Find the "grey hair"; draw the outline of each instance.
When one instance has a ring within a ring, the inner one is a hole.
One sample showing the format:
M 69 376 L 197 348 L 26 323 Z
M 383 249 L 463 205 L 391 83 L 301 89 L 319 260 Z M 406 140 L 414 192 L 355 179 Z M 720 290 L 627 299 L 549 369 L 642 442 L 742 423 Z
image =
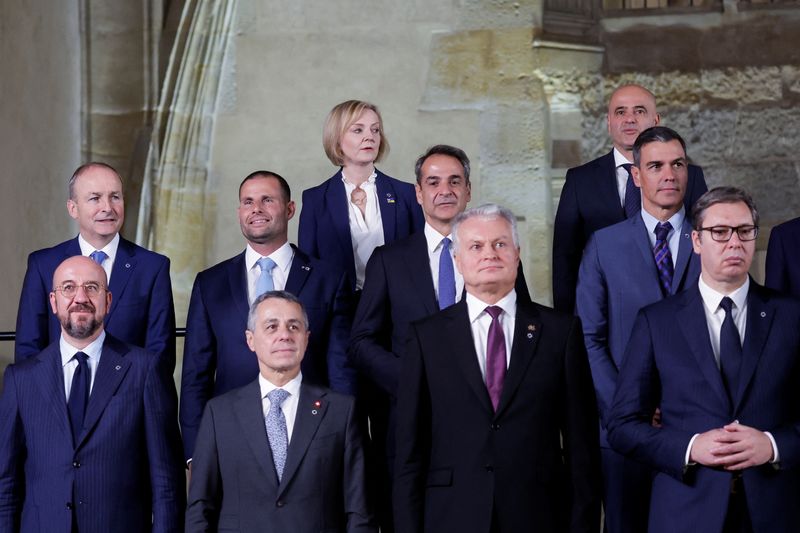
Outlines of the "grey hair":
M 68 189 L 69 199 L 76 200 L 75 195 L 75 185 L 78 179 L 82 175 L 88 170 L 94 168 L 103 168 L 115 174 L 122 184 L 122 178 L 115 168 L 106 163 L 96 161 L 92 161 L 79 166 L 73 173 L 68 182 Z
M 301 301 L 292 293 L 285 291 L 273 290 L 275 291 L 268 291 L 258 296 L 251 305 L 249 310 L 247 322 L 247 329 L 252 332 L 255 331 L 256 325 L 257 309 L 262 302 L 269 299 L 279 299 L 297 304 L 301 309 L 306 330 L 310 329 L 309 319 L 306 311 Z
M 751 196 L 743 189 L 732 186 L 721 186 L 712 189 L 703 194 L 695 203 L 692 210 L 692 220 L 695 230 L 699 231 L 703 227 L 703 223 L 706 211 L 710 207 L 717 204 L 724 203 L 729 204 L 742 202 L 747 206 L 750 211 L 755 226 L 759 226 L 759 214 L 755 204 Z
M 519 238 L 515 216 L 512 211 L 498 204 L 490 203 L 468 209 L 457 215 L 452 222 L 452 237 L 454 250 L 458 250 L 459 244 L 458 229 L 462 223 L 469 219 L 474 218 L 488 219 L 501 218 L 505 219 L 511 227 L 513 243 L 515 247 L 519 248 Z

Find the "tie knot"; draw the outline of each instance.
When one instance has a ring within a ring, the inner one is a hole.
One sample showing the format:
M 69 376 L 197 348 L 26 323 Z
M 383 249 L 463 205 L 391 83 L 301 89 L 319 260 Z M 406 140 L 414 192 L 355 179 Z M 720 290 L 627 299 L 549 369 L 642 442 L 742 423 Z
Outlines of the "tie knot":
M 733 305 L 733 300 L 729 297 L 725 296 L 721 301 L 719 305 L 726 313 L 726 315 L 730 315 Z
M 627 163 L 623 163 L 625 164 L 620 165 L 626 172 L 629 177 L 633 176 L 632 175 L 631 171 L 632 165 L 633 164 Z
M 78 362 L 79 364 L 88 362 L 88 355 L 85 353 L 80 351 L 75 353 L 74 357 Z
M 485 310 L 487 314 L 491 316 L 493 320 L 497 320 L 497 319 L 503 311 L 502 307 L 496 306 L 488 306 Z
M 108 257 L 108 256 L 104 251 L 100 250 L 95 250 L 95 251 L 91 253 L 89 257 L 98 264 L 102 264 Z
M 271 258 L 267 257 L 261 257 L 257 262 L 257 263 L 261 270 L 261 272 L 265 272 L 270 273 L 276 264 Z
M 447 237 L 444 237 L 441 242 L 442 246 L 442 251 L 448 251 L 451 243 L 451 239 Z
M 672 229 L 672 224 L 668 221 L 662 223 L 660 222 L 657 224 L 654 230 L 657 240 L 666 240 L 669 233 Z
M 267 394 L 267 397 L 270 401 L 272 405 L 279 408 L 285 400 L 289 397 L 290 393 L 285 390 L 280 388 L 276 388 L 271 391 Z

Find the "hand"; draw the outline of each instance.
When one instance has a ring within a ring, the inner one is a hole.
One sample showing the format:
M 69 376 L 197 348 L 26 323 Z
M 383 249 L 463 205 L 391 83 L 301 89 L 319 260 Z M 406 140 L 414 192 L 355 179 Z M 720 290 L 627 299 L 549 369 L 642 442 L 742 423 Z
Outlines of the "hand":
M 707 466 L 718 466 L 719 457 L 713 452 L 719 445 L 720 440 L 726 435 L 724 429 L 714 429 L 709 431 L 699 434 L 692 444 L 689 460 L 692 463 L 696 463 Z
M 771 441 L 762 431 L 734 422 L 719 429 L 715 429 L 698 435 L 694 442 L 690 451 L 690 462 L 694 462 L 711 467 L 721 467 L 727 470 L 739 470 L 767 463 L 773 456 Z
M 656 428 L 660 428 L 662 427 L 661 422 L 661 413 L 660 408 L 656 408 L 654 412 L 652 417 L 651 422 L 652 427 Z

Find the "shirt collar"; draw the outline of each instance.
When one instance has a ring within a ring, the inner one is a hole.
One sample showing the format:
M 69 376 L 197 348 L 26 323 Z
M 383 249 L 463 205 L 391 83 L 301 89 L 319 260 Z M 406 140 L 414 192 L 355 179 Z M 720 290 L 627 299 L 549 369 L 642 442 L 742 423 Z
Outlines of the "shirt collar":
M 62 367 L 66 365 L 75 355 L 79 351 L 84 353 L 91 359 L 95 359 L 99 362 L 102 352 L 103 345 L 106 335 L 104 330 L 102 330 L 99 336 L 87 346 L 82 349 L 77 348 L 71 345 L 65 338 L 63 334 L 61 335 L 59 343 L 62 362 Z
M 622 164 L 632 164 L 633 162 L 628 160 L 615 146 L 613 152 L 615 164 L 615 168 L 619 168 Z
M 426 222 L 425 221 L 424 229 L 424 233 L 426 240 L 429 253 L 433 253 L 441 244 L 442 240 L 445 236 L 441 235 L 439 232 Z M 452 240 L 452 233 L 446 236 Z
M 293 259 L 294 251 L 288 241 L 272 253 L 268 255 L 276 264 L 277 268 L 284 272 L 286 272 L 289 268 Z M 257 262 L 262 256 L 252 248 L 249 242 L 246 247 L 245 256 L 245 262 L 246 270 L 249 271 L 254 268 Z
M 733 301 L 736 309 L 743 309 L 748 295 L 750 280 L 749 275 L 743 284 L 729 294 L 722 294 L 713 289 L 704 282 L 701 275 L 698 282 L 698 287 L 704 303 L 711 313 L 715 313 L 719 308 L 721 300 L 726 296 L 730 297 Z
M 266 397 L 272 390 L 279 388 L 286 390 L 290 395 L 295 397 L 298 395 L 302 380 L 302 372 L 299 372 L 297 376 L 281 387 L 278 387 L 269 381 L 259 372 L 258 379 L 262 399 Z
M 104 247 L 98 250 L 105 252 L 108 257 L 111 258 L 115 257 L 118 247 L 120 239 L 119 233 L 117 233 L 109 243 Z M 94 248 L 80 233 L 78 236 L 78 241 L 82 256 L 88 256 L 98 249 Z
M 362 185 L 362 187 L 365 185 L 370 186 L 374 186 L 376 180 L 377 174 L 376 170 L 373 170 L 372 174 L 369 177 Z M 346 179 L 344 172 L 344 170 L 342 167 L 341 174 L 341 179 L 346 187 L 355 188 L 355 184 Z
M 480 317 L 484 313 L 486 308 L 492 305 L 484 302 L 467 291 L 466 296 L 466 301 L 468 309 L 469 322 L 472 323 Z M 513 288 L 510 292 L 493 305 L 501 307 L 506 314 L 513 317 L 516 313 L 516 293 Z
M 654 231 L 657 225 L 661 221 L 657 219 L 644 209 L 640 210 L 642 219 L 646 227 L 649 234 L 654 234 Z M 681 206 L 680 210 L 667 220 L 671 224 L 674 231 L 680 231 L 682 227 L 685 216 L 685 208 Z

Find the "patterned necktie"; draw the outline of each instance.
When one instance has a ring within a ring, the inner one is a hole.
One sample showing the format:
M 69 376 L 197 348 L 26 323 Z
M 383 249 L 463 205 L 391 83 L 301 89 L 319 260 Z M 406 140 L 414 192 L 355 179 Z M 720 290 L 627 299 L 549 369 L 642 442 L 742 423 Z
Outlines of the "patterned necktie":
M 455 303 L 455 292 L 456 294 L 454 268 L 450 248 L 451 240 L 446 237 L 442 239 L 441 252 L 439 262 L 438 291 L 439 308 L 443 309 L 452 305 Z
M 108 257 L 108 255 L 104 252 L 100 250 L 95 250 L 97 251 L 92 252 L 89 257 L 98 264 L 102 266 L 102 264 Z
M 621 165 L 626 171 L 628 176 L 626 184 L 624 199 L 624 210 L 626 218 L 630 218 L 640 211 L 641 205 L 640 191 L 633 181 L 631 170 L 632 164 L 626 163 Z
M 263 257 L 256 261 L 261 270 L 261 273 L 257 281 L 255 295 L 257 297 L 266 292 L 274 290 L 274 284 L 271 272 L 276 265 L 276 264 L 270 257 Z
M 87 363 L 88 357 L 84 352 L 77 352 L 73 357 L 79 362 L 74 372 L 68 402 L 68 410 L 72 432 L 73 440 L 73 444 L 77 446 L 78 438 L 82 431 L 86 408 L 88 402 L 90 390 L 90 370 Z
M 270 407 L 265 419 L 265 425 L 274 463 L 279 481 L 281 480 L 287 456 L 288 446 L 288 436 L 286 420 L 283 412 L 281 408 L 282 403 L 289 397 L 290 393 L 283 389 L 278 388 L 268 392 L 267 397 L 270 402 Z
M 669 233 L 672 229 L 671 223 L 667 221 L 668 222 L 658 223 L 654 231 L 656 238 L 656 242 L 653 251 L 655 261 L 659 276 L 662 293 L 666 296 L 671 294 L 671 286 L 674 272 L 674 268 L 671 254 L 668 243 L 668 237 Z
M 488 306 L 485 311 L 492 317 L 492 322 L 489 328 L 486 355 L 486 382 L 488 391 L 495 411 L 497 410 L 500 400 L 502 392 L 504 379 L 506 374 L 506 349 L 505 338 L 499 318 L 503 311 L 501 307 L 497 306 Z
M 723 321 L 720 331 L 720 365 L 724 382 L 732 405 L 735 403 L 736 393 L 738 389 L 738 380 L 743 354 L 739 332 L 733 319 L 732 314 L 732 310 L 733 302 L 731 298 L 726 296 L 720 301 L 720 307 L 725 311 L 726 315 Z

